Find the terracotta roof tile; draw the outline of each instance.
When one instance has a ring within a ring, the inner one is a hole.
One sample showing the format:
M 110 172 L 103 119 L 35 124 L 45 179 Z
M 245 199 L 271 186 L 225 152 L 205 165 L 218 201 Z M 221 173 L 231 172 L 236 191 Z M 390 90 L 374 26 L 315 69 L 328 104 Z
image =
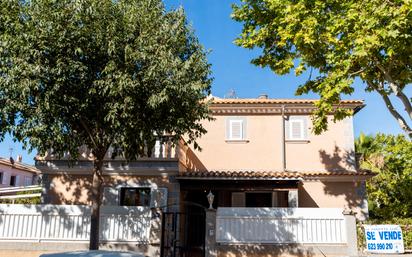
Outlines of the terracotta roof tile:
M 323 172 L 319 171 L 311 172 L 307 172 L 285 171 L 286 172 L 278 171 L 199 171 L 181 172 L 179 177 L 184 178 L 248 178 L 260 178 L 283 179 L 299 179 L 307 177 L 330 176 L 373 176 L 373 173 L 367 170 L 353 171 L 347 171 L 345 170 L 343 171 Z
M 249 98 L 233 98 L 225 99 L 221 98 L 213 97 L 212 103 L 215 104 L 314 104 L 319 99 L 269 99 Z M 340 103 L 343 104 L 348 104 L 363 105 L 365 101 L 361 100 L 341 100 Z
M 15 161 L 13 165 L 10 161 L 10 160 L 0 157 L 0 164 L 24 171 L 30 172 L 32 173 L 39 174 L 40 172 L 38 169 L 33 166 L 19 162 Z

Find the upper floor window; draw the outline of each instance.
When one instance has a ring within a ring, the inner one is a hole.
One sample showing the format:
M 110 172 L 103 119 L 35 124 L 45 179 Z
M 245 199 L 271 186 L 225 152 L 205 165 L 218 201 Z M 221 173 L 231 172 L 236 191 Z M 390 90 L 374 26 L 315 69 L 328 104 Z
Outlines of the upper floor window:
M 4 173 L 2 172 L 0 172 L 0 184 L 3 184 Z
M 242 117 L 228 117 L 226 121 L 226 139 L 229 140 L 245 140 L 246 138 L 246 118 Z
M 305 116 L 290 116 L 286 121 L 285 125 L 285 129 L 286 139 L 289 140 L 308 140 L 308 132 L 307 117 Z

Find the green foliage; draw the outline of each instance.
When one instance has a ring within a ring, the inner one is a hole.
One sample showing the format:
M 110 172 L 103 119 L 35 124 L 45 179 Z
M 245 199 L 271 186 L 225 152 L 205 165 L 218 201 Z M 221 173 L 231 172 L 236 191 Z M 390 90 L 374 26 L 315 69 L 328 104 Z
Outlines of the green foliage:
M 182 9 L 166 12 L 161 0 L 129 0 L 125 1 L 97 0 L 64 0 L 60 1 L 44 0 L 26 1 L 9 0 L 0 2 L 0 102 L 2 106 L 0 113 L 0 137 L 6 132 L 12 132 L 14 138 L 25 143 L 25 147 L 34 148 L 42 152 L 52 148 L 58 155 L 70 150 L 74 158 L 79 146 L 87 145 L 97 158 L 101 158 L 110 145 L 122 147 L 130 159 L 136 158 L 146 142 L 154 140 L 154 132 L 161 136 L 165 131 L 172 135 L 175 142 L 184 134 L 192 141 L 205 132 L 199 121 L 209 117 L 207 105 L 202 99 L 210 92 L 210 66 L 207 62 L 205 52 L 188 25 Z
M 16 200 L 8 199 L 4 199 L 0 200 L 0 203 L 7 204 L 7 203 L 22 204 L 40 204 L 41 202 L 41 198 L 40 196 L 38 197 L 22 198 L 14 199 Z M 41 190 L 29 190 L 31 191 L 17 192 L 16 195 L 24 195 L 28 194 L 41 193 Z
M 39 196 L 40 197 L 25 198 L 17 199 L 15 200 L 15 204 L 40 204 L 41 202 L 41 197 Z M 19 195 L 32 194 L 37 193 L 41 193 L 41 190 L 30 190 L 32 191 L 18 192 L 15 194 Z
M 404 244 L 404 248 L 407 249 L 411 250 L 412 248 L 412 218 L 397 218 L 389 220 L 381 219 L 370 219 L 365 222 L 358 222 L 357 224 L 357 228 L 358 246 L 361 250 L 366 248 L 366 243 L 363 225 L 372 224 L 370 225 L 385 224 L 391 224 L 400 225 L 402 231 Z
M 375 218 L 388 220 L 399 218 L 408 218 L 412 217 L 412 143 L 408 139 L 401 135 L 396 136 L 390 135 L 378 134 L 374 137 L 361 134 L 355 143 L 356 151 L 362 154 L 361 161 L 361 168 L 370 169 L 377 173 L 376 175 L 367 182 L 367 186 L 370 217 Z
M 233 6 L 233 19 L 244 24 L 242 33 L 235 43 L 241 47 L 262 49 L 261 54 L 251 62 L 262 67 L 268 67 L 276 73 L 282 75 L 294 71 L 297 76 L 307 69 L 311 69 L 311 75 L 305 84 L 299 86 L 296 92 L 298 96 L 312 91 L 320 95 L 320 100 L 316 105 L 318 109 L 314 112 L 314 133 L 320 133 L 328 128 L 326 115 L 333 112 L 336 120 L 340 120 L 352 113 L 338 106 L 342 95 L 351 95 L 354 91 L 352 83 L 356 77 L 367 83 L 365 90 L 378 92 L 384 100 L 385 104 L 404 130 L 412 137 L 412 131 L 403 117 L 393 107 L 388 95 L 395 94 L 403 103 L 410 119 L 412 119 L 411 99 L 402 92 L 412 80 L 412 0 L 367 0 L 363 1 L 335 0 L 242 0 L 242 4 Z M 316 69 L 317 76 L 312 78 L 312 69 Z
M 161 0 L 34 0 L 30 1 L 6 0 L 0 3 L 0 141 L 8 131 L 30 149 L 37 149 L 41 154 L 50 149 L 58 156 L 68 152 L 76 160 L 79 147 L 85 145 L 94 155 L 93 184 L 90 194 L 92 206 L 90 237 L 90 250 L 98 249 L 103 158 L 110 146 L 122 151 L 128 159 L 135 159 L 142 155 L 146 145 L 150 149 L 157 137 L 167 134 L 176 142 L 184 135 L 188 142 L 198 146 L 194 140 L 206 132 L 199 121 L 210 118 L 205 96 L 210 93 L 210 66 L 206 59 L 206 53 L 188 25 L 182 9 L 167 12 Z

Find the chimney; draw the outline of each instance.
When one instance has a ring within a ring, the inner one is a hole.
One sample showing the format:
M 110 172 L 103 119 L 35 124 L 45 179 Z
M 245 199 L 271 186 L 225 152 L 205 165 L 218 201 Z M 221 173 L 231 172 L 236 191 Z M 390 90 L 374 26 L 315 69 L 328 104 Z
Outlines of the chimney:
M 22 155 L 20 154 L 18 155 L 17 156 L 17 160 L 16 158 L 17 162 L 21 163 L 22 161 Z
M 266 94 L 260 94 L 258 97 L 258 99 L 268 99 L 268 95 Z

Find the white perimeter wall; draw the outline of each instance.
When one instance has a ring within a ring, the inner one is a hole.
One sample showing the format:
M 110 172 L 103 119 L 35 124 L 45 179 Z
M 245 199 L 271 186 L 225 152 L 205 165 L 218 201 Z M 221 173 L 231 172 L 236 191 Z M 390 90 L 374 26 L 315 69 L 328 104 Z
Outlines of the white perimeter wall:
M 79 205 L 26 205 L 16 204 L 12 205 L 0 204 L 0 241 L 34 241 L 38 242 L 43 241 L 83 241 L 88 242 L 90 234 L 90 219 L 91 207 Z M 101 206 L 100 231 L 100 238 L 102 242 L 124 242 L 147 243 L 149 240 L 151 213 L 150 208 L 145 207 Z

